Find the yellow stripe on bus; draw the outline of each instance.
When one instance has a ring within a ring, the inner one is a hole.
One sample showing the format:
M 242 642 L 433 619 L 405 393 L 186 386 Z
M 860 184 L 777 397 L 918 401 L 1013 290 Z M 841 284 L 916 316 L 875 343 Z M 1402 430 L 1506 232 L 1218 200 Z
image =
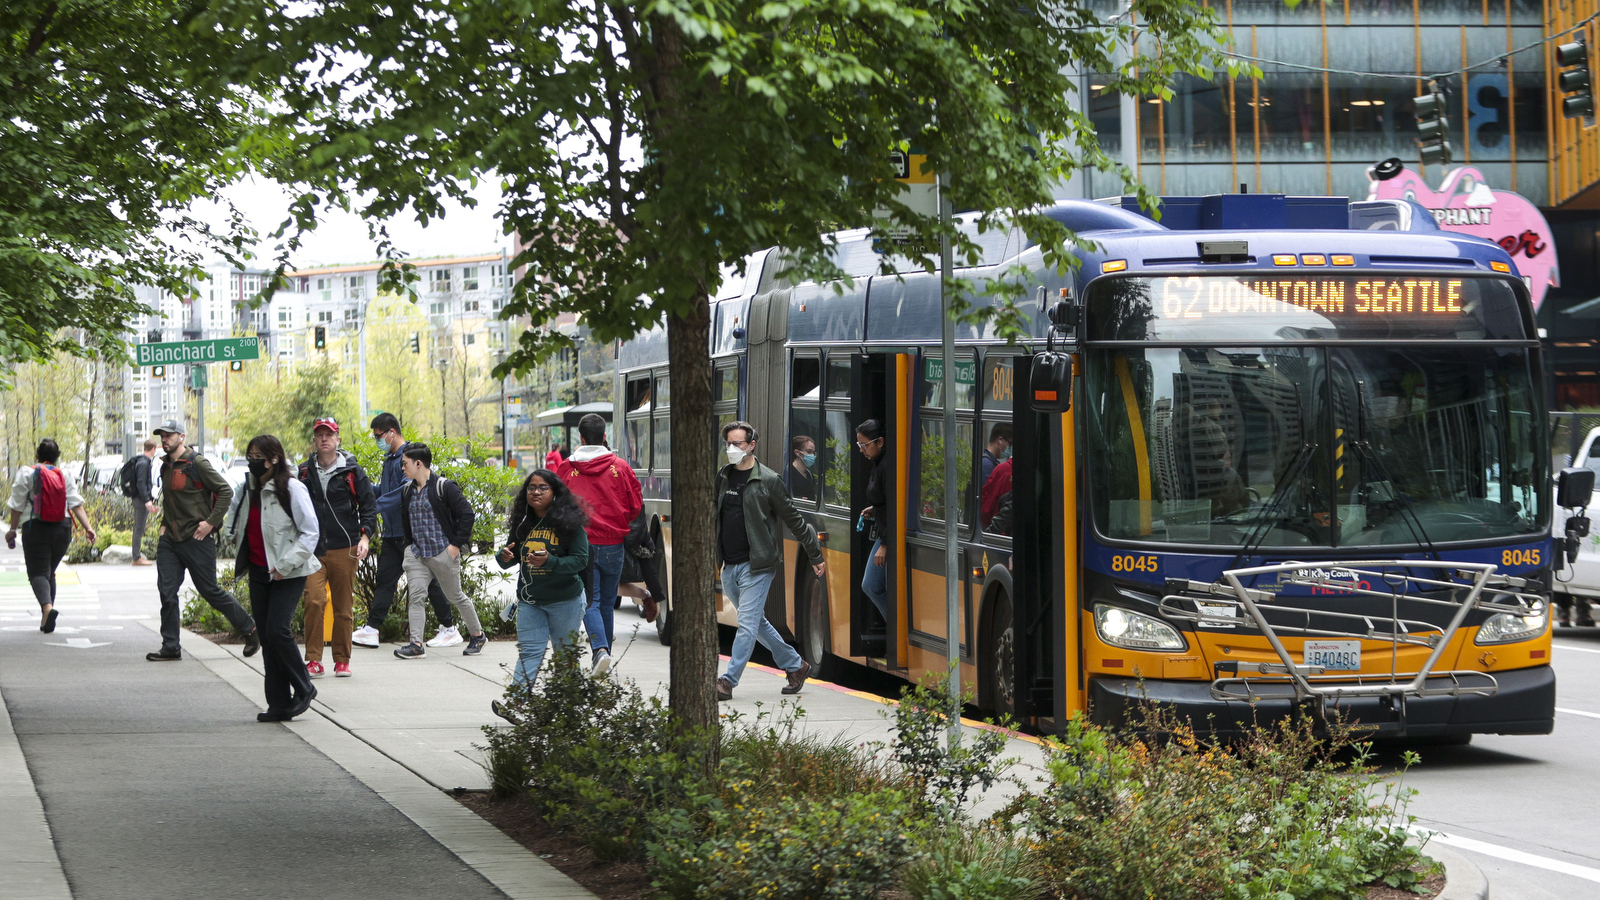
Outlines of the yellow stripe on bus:
M 1115 368 L 1126 408 L 1139 476 L 1139 509 L 1140 535 L 1152 534 L 1152 507 L 1153 493 L 1149 459 L 1145 433 L 1126 358 L 1119 354 L 1115 360 Z

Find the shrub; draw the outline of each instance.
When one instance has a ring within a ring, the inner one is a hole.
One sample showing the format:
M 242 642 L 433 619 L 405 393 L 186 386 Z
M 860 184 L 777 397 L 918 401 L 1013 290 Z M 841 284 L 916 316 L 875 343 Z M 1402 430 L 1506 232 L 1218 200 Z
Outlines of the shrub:
M 1048 758 L 1048 779 L 1042 790 L 1023 793 L 999 819 L 1017 819 L 1034 848 L 1042 882 L 1055 896 L 1101 900 L 1243 898 L 1357 898 L 1358 886 L 1378 879 L 1412 885 L 1410 870 L 1421 855 L 1405 843 L 1404 810 L 1410 791 L 1381 789 L 1352 733 L 1334 723 L 1330 739 L 1319 739 L 1306 719 L 1253 729 L 1243 741 L 1228 747 L 1201 744 L 1188 728 L 1151 709 L 1139 729 L 1147 738 L 1111 733 L 1074 718 Z M 1354 752 L 1354 764 L 1339 761 Z
M 823 800 L 889 789 L 909 789 L 909 781 L 894 768 L 876 758 L 869 747 L 852 742 L 841 735 L 818 735 L 799 732 L 798 725 L 805 715 L 804 710 L 785 699 L 775 714 L 761 709 L 750 723 L 737 713 L 728 716 L 722 732 L 720 764 L 724 785 L 740 784 L 739 800 L 746 803 L 767 803 L 784 797 Z
M 827 800 L 782 799 L 768 806 L 743 803 L 719 804 L 706 810 L 709 827 L 703 839 L 689 827 L 665 830 L 662 839 L 649 844 L 657 888 L 674 900 L 740 900 L 753 896 L 771 900 L 847 900 L 876 896 L 893 883 L 895 872 L 912 857 L 912 843 L 905 830 L 912 806 L 899 791 L 881 791 Z
M 691 811 L 705 807 L 714 797 L 704 757 L 714 746 L 709 735 L 679 728 L 658 697 L 645 698 L 635 686 L 620 679 L 589 680 L 578 665 L 585 648 L 577 644 L 557 649 L 542 671 L 534 689 L 512 685 L 503 700 L 519 723 L 507 728 L 487 727 L 486 765 L 498 794 L 528 794 L 548 822 L 575 835 L 602 860 L 643 858 L 653 815 L 664 809 Z
M 1040 893 L 1035 877 L 1037 869 L 1025 840 L 994 826 L 980 826 L 974 829 L 945 826 L 935 828 L 921 836 L 918 856 L 900 872 L 900 887 L 914 900 L 1030 900 Z
M 947 680 L 930 678 L 917 685 L 904 689 L 893 716 L 895 737 L 890 746 L 894 760 L 910 782 L 912 794 L 922 812 L 946 821 L 963 818 L 968 799 L 975 788 L 990 789 L 1015 760 L 1001 758 L 1008 736 L 1000 731 L 987 730 L 970 737 L 957 728 L 951 740 L 952 702 L 944 690 Z M 1009 722 L 1003 722 L 1001 727 L 1009 729 Z

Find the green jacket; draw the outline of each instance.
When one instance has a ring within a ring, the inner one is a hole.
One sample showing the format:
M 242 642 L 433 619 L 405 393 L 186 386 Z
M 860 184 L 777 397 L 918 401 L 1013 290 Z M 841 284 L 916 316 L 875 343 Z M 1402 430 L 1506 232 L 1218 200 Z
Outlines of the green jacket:
M 751 572 L 760 572 L 778 568 L 782 559 L 782 538 L 779 528 L 780 520 L 796 538 L 812 565 L 821 564 L 823 559 L 815 531 L 805 521 L 793 504 L 779 474 L 758 462 L 743 492 L 742 500 L 751 555 L 749 563 Z M 728 472 L 735 467 L 727 465 L 718 472 L 715 490 L 715 539 L 718 544 L 718 560 L 721 565 L 722 497 L 727 485 Z
M 163 527 L 167 537 L 177 543 L 192 539 L 195 530 L 202 521 L 210 522 L 214 533 L 220 530 L 233 495 L 233 490 L 208 459 L 188 447 L 177 461 L 165 457 L 161 470 Z
M 543 604 L 570 600 L 586 594 L 585 575 L 590 567 L 591 557 L 590 545 L 583 529 L 577 529 L 570 542 L 562 542 L 554 529 L 523 519 L 506 546 L 512 550 L 512 559 L 506 560 L 497 552 L 495 559 L 502 569 L 518 566 L 519 572 L 516 596 L 521 601 L 536 604 Z M 541 544 L 551 554 L 545 565 L 540 567 L 521 564 L 529 552 Z

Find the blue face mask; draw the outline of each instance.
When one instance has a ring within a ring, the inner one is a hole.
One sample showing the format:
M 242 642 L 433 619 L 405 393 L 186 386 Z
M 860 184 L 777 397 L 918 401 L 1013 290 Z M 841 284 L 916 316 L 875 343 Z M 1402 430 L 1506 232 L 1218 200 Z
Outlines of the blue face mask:
M 815 466 L 817 457 L 815 453 L 805 454 L 800 459 L 807 468 L 811 468 Z
M 384 451 L 388 451 L 389 447 L 386 438 L 382 436 L 378 436 L 373 439 L 379 448 Z

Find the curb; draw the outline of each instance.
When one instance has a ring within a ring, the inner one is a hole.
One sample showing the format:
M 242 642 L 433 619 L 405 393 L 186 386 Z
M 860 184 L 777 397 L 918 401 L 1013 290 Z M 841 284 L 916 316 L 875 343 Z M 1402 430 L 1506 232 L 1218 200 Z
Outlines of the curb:
M 1488 881 L 1483 872 L 1470 860 L 1453 850 L 1439 844 L 1430 842 L 1422 851 L 1427 856 L 1442 864 L 1446 872 L 1446 885 L 1434 900 L 1488 900 L 1490 893 Z
M 0 900 L 71 900 L 72 894 L 55 846 L 54 839 L 32 776 L 12 725 L 4 698 L 0 695 L 0 812 L 0 822 L 5 826 L 0 831 L 0 871 L 6 874 L 0 881 Z

